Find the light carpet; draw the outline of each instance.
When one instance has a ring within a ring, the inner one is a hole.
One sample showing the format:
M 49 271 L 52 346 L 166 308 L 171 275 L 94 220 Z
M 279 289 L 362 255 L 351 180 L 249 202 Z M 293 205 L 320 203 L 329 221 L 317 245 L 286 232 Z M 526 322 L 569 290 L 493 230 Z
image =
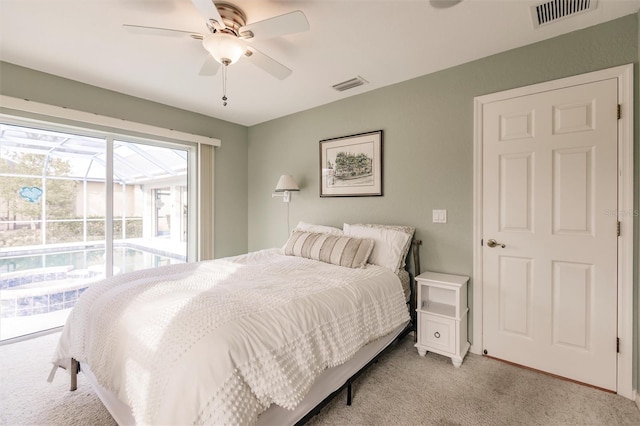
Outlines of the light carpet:
M 338 396 L 307 424 L 315 426 L 326 425 L 606 425 L 640 425 L 640 412 L 634 402 L 625 398 L 469 353 L 460 368 L 454 368 L 448 358 L 430 353 L 423 359 L 418 355 L 410 335 L 402 341 L 357 379 L 353 388 L 353 406 L 346 406 L 346 392 Z M 60 370 L 51 384 L 46 381 L 51 366 L 50 361 L 60 333 L 56 333 L 0 347 L 0 422 L 5 425 L 115 425 L 114 421 L 99 400 L 82 373 L 78 378 L 78 391 L 68 392 L 69 379 L 65 371 Z

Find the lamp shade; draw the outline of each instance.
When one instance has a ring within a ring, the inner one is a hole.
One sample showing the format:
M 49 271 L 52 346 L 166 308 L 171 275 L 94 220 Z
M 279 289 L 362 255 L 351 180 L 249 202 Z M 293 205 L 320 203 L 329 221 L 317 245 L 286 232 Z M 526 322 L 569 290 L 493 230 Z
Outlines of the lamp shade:
M 245 53 L 246 49 L 242 41 L 233 35 L 225 33 L 218 32 L 204 36 L 202 43 L 206 50 L 213 56 L 215 60 L 222 64 L 234 64 Z
M 299 191 L 299 187 L 291 175 L 282 175 L 279 179 L 275 188 L 275 192 L 294 191 Z

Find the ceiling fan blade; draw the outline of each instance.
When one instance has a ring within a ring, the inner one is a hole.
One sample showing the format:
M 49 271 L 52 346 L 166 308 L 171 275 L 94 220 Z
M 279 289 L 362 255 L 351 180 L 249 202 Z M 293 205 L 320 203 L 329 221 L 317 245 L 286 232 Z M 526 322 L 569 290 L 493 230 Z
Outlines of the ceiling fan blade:
M 220 67 L 220 63 L 217 62 L 211 55 L 207 55 L 206 59 L 205 59 L 199 72 L 199 76 L 211 76 L 216 75 Z
M 207 22 L 212 19 L 216 21 L 219 25 L 221 30 L 222 29 L 226 28 L 221 16 L 216 6 L 212 0 L 191 0 L 197 9 L 200 14 Z
M 129 32 L 134 34 L 153 35 L 169 37 L 187 37 L 199 39 L 202 39 L 202 35 L 195 32 L 191 32 L 187 31 L 164 28 L 151 27 L 145 26 L 133 25 L 127 24 L 123 24 L 123 27 Z
M 451 7 L 461 2 L 463 0 L 430 0 L 430 5 L 431 3 L 432 7 L 442 9 L 446 8 Z
M 294 33 L 306 31 L 310 28 L 309 23 L 303 12 L 298 10 L 285 14 L 277 16 L 253 23 L 240 28 L 238 33 L 243 37 L 249 38 L 252 37 L 259 37 L 263 39 L 271 38 Z
M 247 53 L 245 53 L 247 60 L 262 69 L 276 78 L 282 80 L 288 77 L 292 72 L 292 70 L 281 64 L 272 58 L 264 54 L 251 46 L 247 46 Z

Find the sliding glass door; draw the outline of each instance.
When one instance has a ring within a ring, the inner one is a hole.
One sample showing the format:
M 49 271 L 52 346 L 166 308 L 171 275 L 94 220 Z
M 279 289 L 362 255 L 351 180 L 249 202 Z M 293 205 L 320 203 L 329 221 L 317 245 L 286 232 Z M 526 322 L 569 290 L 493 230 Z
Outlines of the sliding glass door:
M 195 260 L 195 225 L 196 200 L 191 194 L 196 194 L 194 168 L 196 151 L 193 146 L 130 138 L 84 130 L 61 131 L 53 126 L 4 122 L 0 127 L 0 341 L 64 325 L 70 310 L 80 296 L 89 286 L 103 278 L 135 270 Z
M 113 266 L 114 274 L 187 261 L 189 236 L 180 231 L 186 227 L 187 214 L 190 203 L 188 198 L 183 198 L 183 188 L 189 188 L 189 157 L 194 154 L 186 147 L 151 145 L 115 140 L 113 152 L 114 175 L 113 208 Z

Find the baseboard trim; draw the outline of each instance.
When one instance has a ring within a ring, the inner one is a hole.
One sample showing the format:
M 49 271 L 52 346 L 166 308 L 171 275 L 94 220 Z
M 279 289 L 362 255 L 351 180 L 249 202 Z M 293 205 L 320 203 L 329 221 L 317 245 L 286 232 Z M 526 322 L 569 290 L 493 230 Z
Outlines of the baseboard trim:
M 14 337 L 6 339 L 0 341 L 0 346 L 16 343 L 27 340 L 58 332 L 62 331 L 63 326 L 60 326 L 49 329 L 43 330 L 28 334 Z

